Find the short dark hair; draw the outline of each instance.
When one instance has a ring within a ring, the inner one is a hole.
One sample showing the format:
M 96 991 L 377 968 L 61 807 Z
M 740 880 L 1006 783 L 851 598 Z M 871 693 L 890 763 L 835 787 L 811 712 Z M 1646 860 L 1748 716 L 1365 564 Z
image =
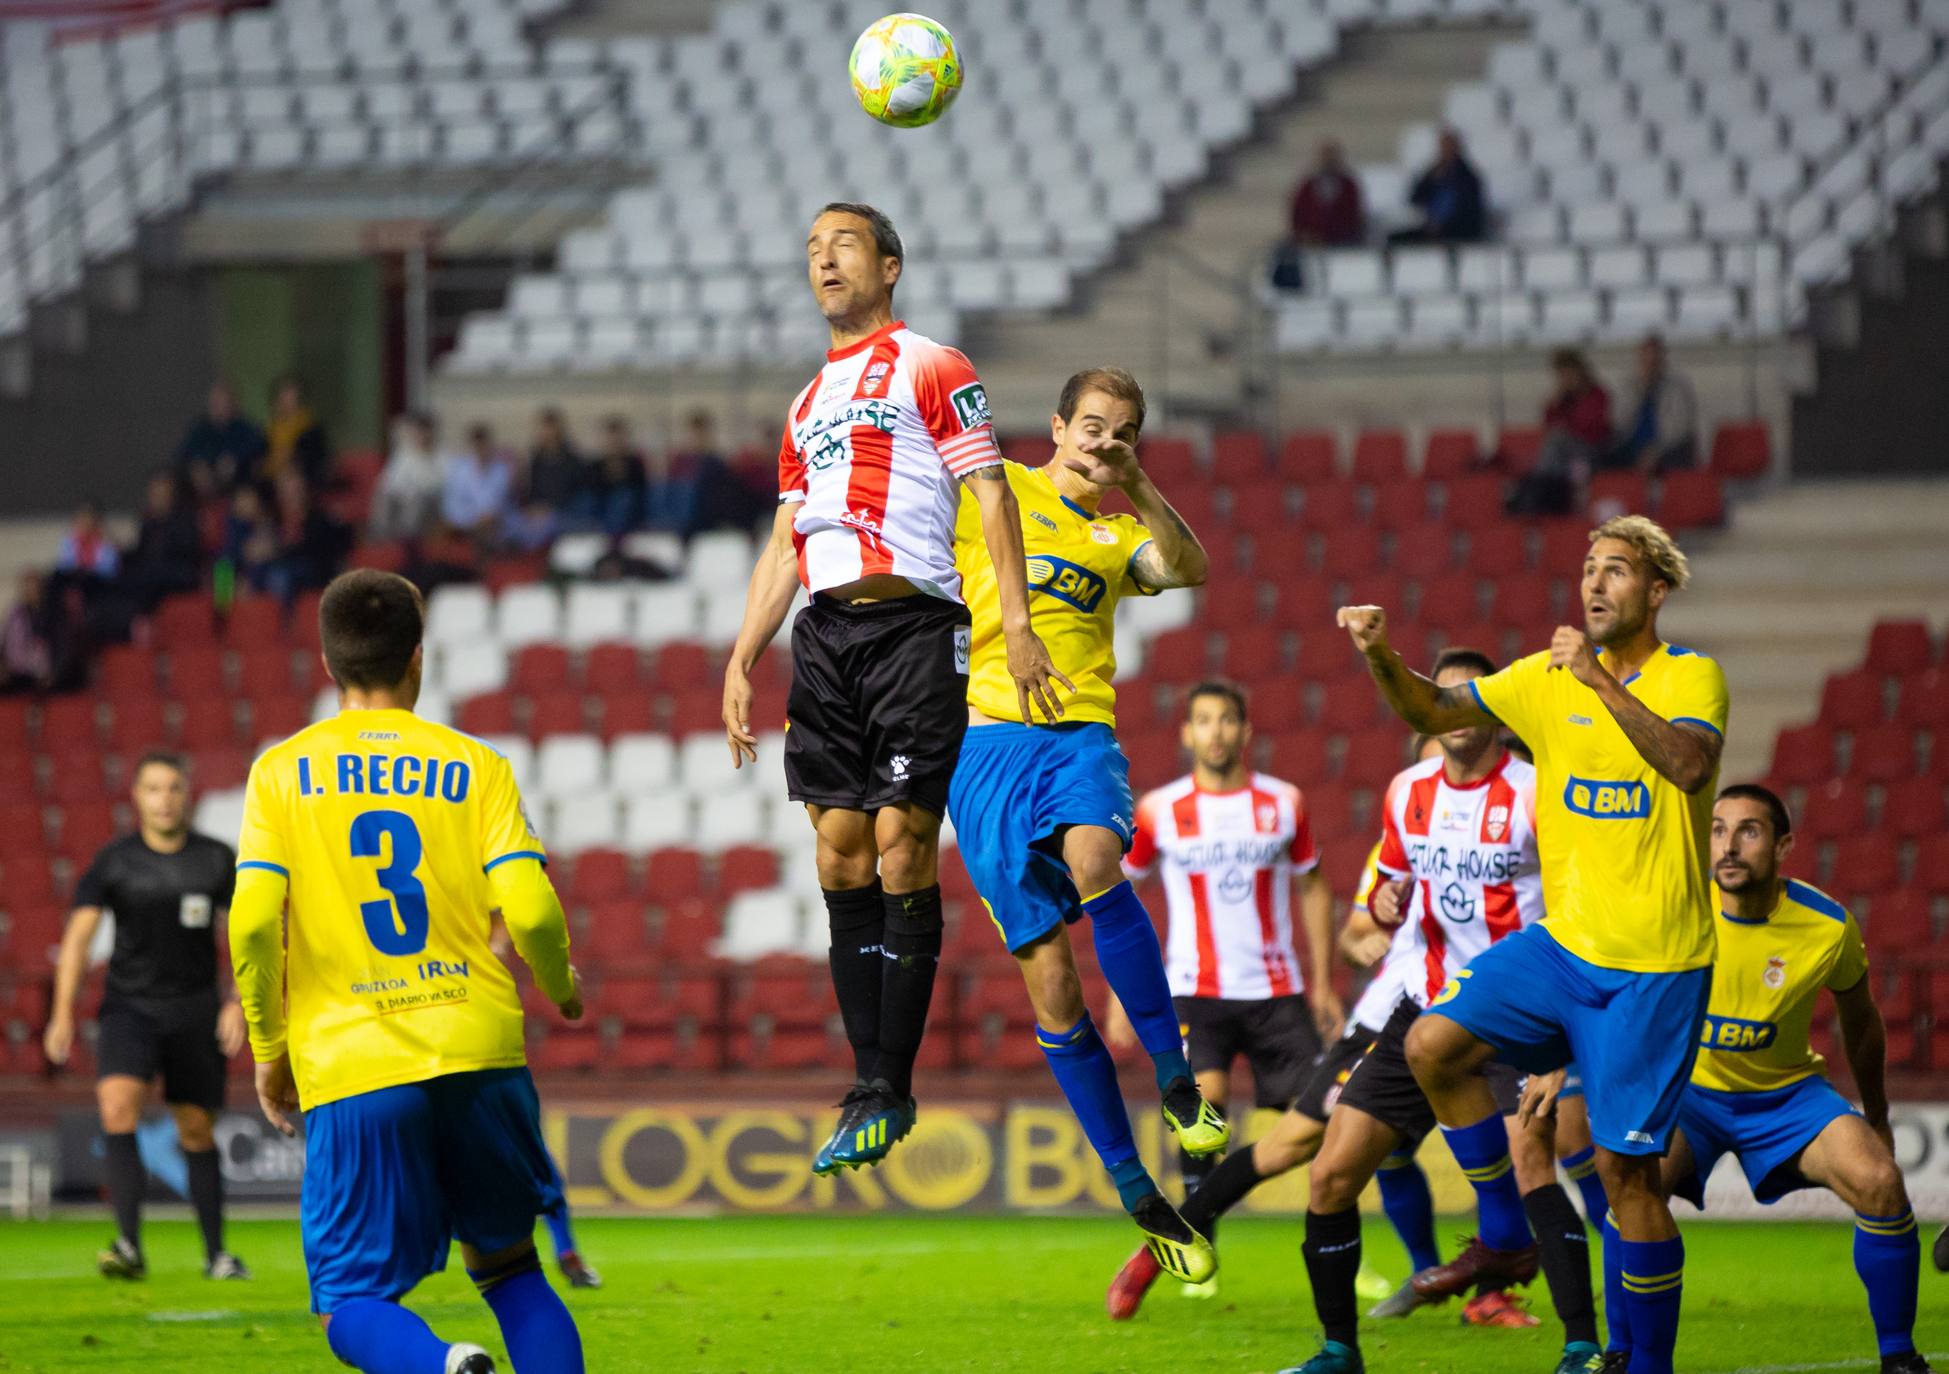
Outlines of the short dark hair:
M 1437 654 L 1430 672 L 1430 677 L 1436 676 L 1446 669 L 1453 668 L 1473 669 L 1481 676 L 1491 676 L 1498 670 L 1498 666 L 1489 655 L 1475 648 L 1464 646 L 1447 646 Z
M 395 573 L 373 569 L 357 569 L 338 576 L 325 590 L 319 608 L 321 646 L 332 678 L 341 688 L 380 689 L 395 687 L 405 680 L 415 651 L 421 643 L 424 623 L 424 602 L 416 585 Z
M 850 214 L 865 220 L 871 228 L 877 252 L 884 258 L 889 257 L 904 263 L 904 249 L 899 235 L 887 215 L 874 206 L 865 203 L 836 201 L 825 204 L 815 218 L 834 213 Z
M 158 748 L 153 748 L 144 752 L 136 761 L 129 775 L 132 784 L 145 768 L 153 765 L 170 768 L 187 779 L 189 770 L 185 756 L 174 751 Z
M 1741 783 L 1725 787 L 1718 794 L 1716 801 L 1733 800 L 1748 800 L 1760 804 L 1767 810 L 1777 839 L 1790 835 L 1792 831 L 1792 821 L 1790 813 L 1784 801 L 1772 790 L 1762 785 L 1753 783 Z
M 1057 411 L 1066 424 L 1072 420 L 1083 394 L 1089 391 L 1099 391 L 1131 404 L 1134 408 L 1137 427 L 1141 431 L 1146 413 L 1146 401 L 1141 387 L 1130 372 L 1122 368 L 1103 366 L 1083 370 L 1071 376 L 1065 383 L 1059 396 Z
M 1199 682 L 1190 689 L 1185 698 L 1184 707 L 1185 718 L 1189 718 L 1193 704 L 1201 697 L 1216 697 L 1224 699 L 1232 705 L 1242 722 L 1248 720 L 1247 700 L 1244 691 L 1232 682 L 1213 679 Z

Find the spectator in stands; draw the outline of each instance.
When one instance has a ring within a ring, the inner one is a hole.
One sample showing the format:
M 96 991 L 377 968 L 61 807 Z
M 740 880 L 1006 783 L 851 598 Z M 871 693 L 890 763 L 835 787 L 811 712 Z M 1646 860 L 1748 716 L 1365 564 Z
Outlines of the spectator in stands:
M 1450 244 L 1478 242 L 1485 237 L 1486 222 L 1484 189 L 1480 176 L 1464 155 L 1459 135 L 1446 127 L 1440 132 L 1437 159 L 1415 182 L 1408 199 L 1422 217 L 1419 224 L 1390 235 L 1390 243 L 1431 243 Z
M 560 512 L 569 513 L 583 497 L 587 478 L 583 459 L 570 442 L 565 421 L 560 411 L 550 406 L 537 415 L 534 443 L 531 448 L 521 496 L 522 506 L 541 504 Z
M 326 432 L 309 405 L 302 382 L 295 374 L 285 374 L 274 383 L 262 476 L 274 482 L 291 468 L 300 471 L 315 491 L 330 474 L 331 452 Z
M 1663 338 L 1652 333 L 1638 347 L 1636 389 L 1622 416 L 1624 423 L 1602 465 L 1611 468 L 1631 468 L 1650 476 L 1697 466 L 1697 405 L 1695 391 L 1687 379 L 1671 371 Z
M 414 538 L 422 534 L 438 509 L 445 478 L 437 448 L 438 430 L 436 419 L 428 413 L 402 415 L 394 424 L 392 449 L 373 494 L 368 533 L 375 540 Z
M 168 595 L 196 589 L 200 581 L 202 554 L 200 526 L 195 513 L 182 498 L 181 487 L 172 471 L 153 473 L 146 488 L 144 509 L 135 542 L 122 563 L 122 586 L 135 611 L 146 614 Z
M 22 569 L 18 575 L 16 599 L 0 629 L 0 695 L 47 691 L 53 683 L 54 652 L 51 621 L 53 609 L 43 576 L 35 569 Z
M 1590 474 L 1611 443 L 1610 399 L 1579 350 L 1564 348 L 1551 355 L 1555 384 L 1543 414 L 1543 435 L 1536 466 L 1517 481 L 1508 506 L 1512 513 L 1535 515 L 1567 514 L 1578 508 Z
M 1332 247 L 1361 244 L 1365 234 L 1364 203 L 1360 184 L 1345 162 L 1342 147 L 1336 140 L 1326 139 L 1319 144 L 1316 165 L 1297 187 L 1291 203 L 1291 237 L 1294 242 L 1305 247 Z
M 486 547 L 494 544 L 511 499 L 511 476 L 507 459 L 497 448 L 491 427 L 478 423 L 469 427 L 467 447 L 445 457 L 440 507 L 441 520 L 454 531 L 470 535 Z
M 627 420 L 622 415 L 611 415 L 603 421 L 601 448 L 588 473 L 576 513 L 580 519 L 590 521 L 614 538 L 642 524 L 648 487 L 646 463 L 642 454 L 634 445 Z
M 260 572 L 276 555 L 279 547 L 276 527 L 261 487 L 254 482 L 238 485 L 232 494 L 218 560 L 224 571 L 221 581 L 227 580 L 236 586 L 256 585 Z
M 226 382 L 218 381 L 211 386 L 204 412 L 193 420 L 175 452 L 176 469 L 199 501 L 229 494 L 239 482 L 251 481 L 266 450 L 265 433 L 237 410 L 234 394 Z
M 305 473 L 296 467 L 286 469 L 276 481 L 275 551 L 270 559 L 256 570 L 253 581 L 258 590 L 274 596 L 289 605 L 300 591 L 323 587 L 336 573 L 351 545 L 351 532 L 314 500 Z
M 115 577 L 120 567 L 120 551 L 104 529 L 98 504 L 92 501 L 84 501 L 77 509 L 73 525 L 60 541 L 55 562 L 56 571 L 74 580 L 104 582 Z

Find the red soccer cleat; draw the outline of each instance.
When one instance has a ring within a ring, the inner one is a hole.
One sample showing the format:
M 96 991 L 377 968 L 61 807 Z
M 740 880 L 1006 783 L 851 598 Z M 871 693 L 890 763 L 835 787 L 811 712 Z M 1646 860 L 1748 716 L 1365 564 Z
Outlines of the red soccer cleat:
M 1106 1297 L 1106 1307 L 1113 1320 L 1128 1320 L 1136 1314 L 1145 1296 L 1161 1273 L 1161 1268 L 1147 1247 L 1140 1247 L 1119 1271 L 1109 1288 Z
M 1416 1273 L 1411 1280 L 1414 1291 L 1424 1299 L 1456 1296 L 1484 1282 L 1529 1283 L 1539 1272 L 1539 1251 L 1535 1243 L 1521 1250 L 1496 1250 L 1484 1245 L 1479 1238 L 1471 1236 L 1461 1253 L 1448 1263 Z
M 1476 1326 L 1510 1328 L 1530 1328 L 1540 1325 L 1539 1319 L 1525 1310 L 1516 1297 L 1504 1291 L 1497 1290 L 1479 1295 L 1468 1302 L 1463 1311 L 1463 1322 Z

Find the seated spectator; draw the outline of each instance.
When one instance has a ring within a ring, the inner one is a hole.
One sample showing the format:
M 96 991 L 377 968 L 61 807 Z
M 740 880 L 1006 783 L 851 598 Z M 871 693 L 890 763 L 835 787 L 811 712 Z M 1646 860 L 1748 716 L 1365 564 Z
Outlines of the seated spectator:
M 22 569 L 18 577 L 16 598 L 0 630 L 0 695 L 43 692 L 52 688 L 54 673 L 53 601 L 49 598 L 44 578 L 36 569 Z
M 330 476 L 331 452 L 325 429 L 312 410 L 305 395 L 302 382 L 295 374 L 287 374 L 274 383 L 262 476 L 274 483 L 286 471 L 294 468 L 301 472 L 315 491 Z
M 1697 403 L 1693 386 L 1682 376 L 1670 371 L 1665 343 L 1655 333 L 1643 339 L 1638 349 L 1636 390 L 1622 415 L 1623 425 L 1602 465 L 1608 468 L 1631 468 L 1651 476 L 1697 466 Z
M 467 448 L 448 454 L 443 461 L 443 479 L 440 506 L 440 518 L 452 530 L 473 536 L 483 546 L 493 544 L 510 503 L 511 479 L 508 462 L 496 446 L 491 427 L 477 423 L 469 428 Z
M 1577 509 L 1592 469 L 1609 446 L 1611 432 L 1609 397 L 1578 350 L 1565 348 L 1551 355 L 1555 386 L 1543 412 L 1543 435 L 1536 466 L 1516 482 L 1508 506 L 1514 514 L 1541 515 L 1567 514 Z
M 438 424 L 429 413 L 402 415 L 394 424 L 392 449 L 374 491 L 369 522 L 369 536 L 376 540 L 408 539 L 421 535 L 438 509 L 445 475 L 437 449 Z
M 196 589 L 200 582 L 202 555 L 199 519 L 183 499 L 176 476 L 166 471 L 152 474 L 146 489 L 144 509 L 135 543 L 122 563 L 123 588 L 137 611 L 147 614 L 168 595 Z
M 351 545 L 351 531 L 314 501 L 303 471 L 290 467 L 276 480 L 275 550 L 270 559 L 256 569 L 252 581 L 259 591 L 272 595 L 289 605 L 301 591 L 323 587 L 335 574 Z
M 1306 247 L 1332 247 L 1361 244 L 1366 233 L 1362 188 L 1344 159 L 1342 147 L 1336 140 L 1326 139 L 1319 145 L 1315 167 L 1299 184 L 1292 199 L 1290 221 L 1292 241 Z
M 226 383 L 219 381 L 211 386 L 204 413 L 193 420 L 174 454 L 177 471 L 199 501 L 227 496 L 239 483 L 253 480 L 267 447 L 264 432 L 237 410 L 234 394 Z
M 1388 236 L 1390 243 L 1424 243 L 1453 244 L 1479 242 L 1485 237 L 1486 225 L 1484 188 L 1480 176 L 1464 156 L 1459 136 L 1450 128 L 1440 132 L 1437 159 L 1416 181 L 1410 192 L 1410 202 L 1421 215 L 1421 223 Z
M 585 480 L 587 517 L 613 538 L 621 535 L 643 523 L 646 495 L 646 465 L 643 455 L 634 445 L 626 418 L 611 414 L 603 423 L 602 446 Z
M 115 577 L 120 567 L 120 551 L 104 529 L 98 504 L 85 500 L 77 509 L 73 525 L 60 541 L 55 562 L 56 571 L 72 579 L 86 581 L 106 581 Z
M 276 557 L 279 547 L 277 527 L 260 486 L 254 483 L 238 485 L 232 495 L 218 558 L 220 568 L 219 587 L 227 583 L 232 587 L 258 584 L 261 570 Z
M 571 444 L 561 411 L 551 407 L 543 409 L 537 416 L 534 441 L 530 451 L 521 498 L 521 505 L 544 505 L 565 515 L 586 502 L 586 474 L 583 459 Z

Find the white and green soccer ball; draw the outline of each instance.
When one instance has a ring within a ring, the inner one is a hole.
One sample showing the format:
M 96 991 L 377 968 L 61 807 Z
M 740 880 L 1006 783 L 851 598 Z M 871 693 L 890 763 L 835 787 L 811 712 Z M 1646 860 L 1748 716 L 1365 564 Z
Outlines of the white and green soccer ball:
M 953 36 L 942 24 L 916 13 L 893 13 L 873 23 L 859 37 L 852 50 L 849 64 L 852 87 L 862 109 L 876 120 L 899 127 L 919 127 L 937 120 L 959 93 L 964 71 Z

